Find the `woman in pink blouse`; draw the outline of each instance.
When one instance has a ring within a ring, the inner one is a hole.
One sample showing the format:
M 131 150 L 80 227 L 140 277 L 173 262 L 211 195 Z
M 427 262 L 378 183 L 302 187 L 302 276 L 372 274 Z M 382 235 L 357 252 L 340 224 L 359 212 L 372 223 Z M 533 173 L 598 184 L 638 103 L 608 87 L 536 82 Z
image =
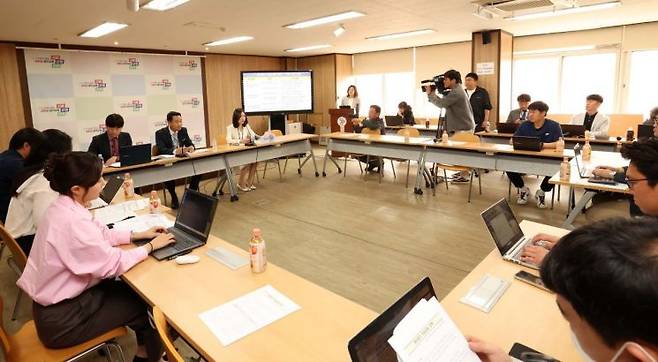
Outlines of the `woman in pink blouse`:
M 52 189 L 60 194 L 45 212 L 36 233 L 33 247 L 24 271 L 16 284 L 33 299 L 33 317 L 40 340 L 49 348 L 65 348 L 82 343 L 117 327 L 126 325 L 136 332 L 138 345 L 135 361 L 158 361 L 162 354 L 162 346 L 157 333 L 149 323 L 146 303 L 126 284 L 115 279 L 138 263 L 147 258 L 150 253 L 173 242 L 173 235 L 164 233 L 164 228 L 154 228 L 140 233 L 112 230 L 94 219 L 84 204 L 98 197 L 103 185 L 102 166 L 97 156 L 84 152 L 51 155 L 45 167 L 44 174 Z M 128 250 L 117 247 L 136 239 L 154 239 L 146 245 Z

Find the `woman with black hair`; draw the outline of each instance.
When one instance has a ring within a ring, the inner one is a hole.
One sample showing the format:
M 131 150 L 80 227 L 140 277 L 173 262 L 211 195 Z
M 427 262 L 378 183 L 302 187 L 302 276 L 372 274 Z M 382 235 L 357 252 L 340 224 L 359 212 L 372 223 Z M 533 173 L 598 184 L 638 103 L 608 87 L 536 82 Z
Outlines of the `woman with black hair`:
M 87 341 L 120 326 L 128 326 L 136 332 L 138 346 L 135 361 L 159 361 L 162 355 L 162 345 L 157 332 L 150 324 L 146 304 L 130 287 L 115 279 L 146 258 L 150 253 L 173 242 L 173 235 L 164 233 L 165 228 L 155 227 L 143 232 L 134 232 L 109 229 L 99 221 L 94 219 L 84 204 L 98 197 L 103 186 L 102 165 L 97 156 L 87 152 L 72 152 L 64 154 L 51 154 L 44 168 L 44 176 L 59 195 L 51 204 L 42 217 L 34 239 L 34 244 L 25 268 L 17 284 L 33 301 L 33 318 L 40 341 L 49 349 L 67 348 Z M 118 247 L 138 239 L 153 239 L 143 246 L 127 249 Z
M 44 165 L 50 154 L 59 154 L 70 152 L 72 148 L 72 138 L 66 133 L 56 129 L 48 129 L 43 131 L 44 141 L 32 151 L 26 160 L 24 169 L 14 178 L 11 190 L 11 197 L 5 226 L 10 235 L 14 237 L 26 255 L 29 255 L 37 228 L 40 220 L 46 210 L 59 194 L 51 189 L 48 181 L 43 174 Z
M 252 129 L 248 123 L 246 115 L 241 108 L 237 108 L 233 111 L 232 118 L 232 124 L 227 127 L 226 139 L 228 144 L 232 145 L 251 144 L 259 137 Z M 257 162 L 243 166 L 241 169 L 238 187 L 242 192 L 248 192 L 256 189 L 257 188 L 253 185 L 257 167 Z
M 406 101 L 403 101 L 399 103 L 398 108 L 398 114 L 401 118 L 402 116 L 403 124 L 408 125 L 414 125 L 415 123 L 415 118 L 412 111 L 412 107 L 405 102 Z

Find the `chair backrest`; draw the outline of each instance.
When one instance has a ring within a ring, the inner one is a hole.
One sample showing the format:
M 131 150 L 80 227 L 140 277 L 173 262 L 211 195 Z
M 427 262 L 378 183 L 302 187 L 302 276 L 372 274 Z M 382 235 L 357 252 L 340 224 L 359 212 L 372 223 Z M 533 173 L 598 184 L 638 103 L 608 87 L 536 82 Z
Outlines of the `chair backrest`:
M 612 114 L 608 116 L 610 117 L 609 136 L 614 137 L 620 136 L 625 138 L 628 128 L 633 129 L 635 133 L 637 130 L 637 125 L 643 123 L 643 116 L 640 114 Z
M 420 137 L 420 133 L 418 129 L 411 127 L 406 127 L 408 128 L 403 128 L 397 131 L 397 134 L 401 136 L 410 137 Z
M 276 137 L 278 137 L 283 136 L 283 135 L 282 131 L 277 129 L 273 129 L 272 131 L 271 129 L 271 133 Z
M 165 348 L 165 351 L 169 361 L 180 362 L 184 362 L 184 360 L 178 352 L 174 346 L 172 341 L 167 333 L 168 327 L 167 321 L 165 316 L 158 306 L 154 306 L 152 310 L 155 324 L 156 328 Z
M 226 135 L 224 134 L 218 134 L 215 139 L 218 146 L 225 145 L 227 145 Z
M 469 133 L 455 133 L 450 139 L 454 141 L 466 142 L 475 143 L 479 143 L 481 139 L 477 135 Z
M 152 145 L 151 151 L 151 155 L 154 156 L 158 156 L 159 154 L 159 149 L 156 144 Z
M 11 348 L 9 341 L 9 337 L 4 327 L 4 322 L 3 317 L 1 312 L 0 315 L 0 341 L 2 349 L 0 352 L 0 356 L 2 356 L 5 361 L 6 357 L 9 353 Z M 4 310 L 3 301 L 2 297 L 0 295 L 0 311 Z
M 12 252 L 14 260 L 18 266 L 21 270 L 25 268 L 27 261 L 27 257 L 21 248 L 13 237 L 9 234 L 4 225 L 0 224 L 0 237 L 6 246 Z
M 361 129 L 361 133 L 364 134 L 376 135 L 380 135 L 381 133 L 382 132 L 378 129 L 370 129 L 366 127 L 365 127 Z

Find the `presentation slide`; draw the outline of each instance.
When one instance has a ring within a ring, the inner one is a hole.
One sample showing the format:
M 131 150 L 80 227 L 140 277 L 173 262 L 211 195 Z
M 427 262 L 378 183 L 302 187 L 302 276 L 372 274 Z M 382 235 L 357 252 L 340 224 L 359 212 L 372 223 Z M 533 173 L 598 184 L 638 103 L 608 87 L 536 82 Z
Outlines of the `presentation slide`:
M 241 72 L 242 98 L 243 111 L 248 114 L 293 113 L 307 113 L 313 111 L 313 90 L 312 71 L 306 71 L 257 72 Z

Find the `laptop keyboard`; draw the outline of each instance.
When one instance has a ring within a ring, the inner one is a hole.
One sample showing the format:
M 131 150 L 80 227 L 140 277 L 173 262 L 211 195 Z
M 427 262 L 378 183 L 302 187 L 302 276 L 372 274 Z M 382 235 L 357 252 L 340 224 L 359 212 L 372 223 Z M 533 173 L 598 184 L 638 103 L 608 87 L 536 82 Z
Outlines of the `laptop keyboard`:
M 168 231 L 173 234 L 176 240 L 174 244 L 169 246 L 177 250 L 185 250 L 191 247 L 198 245 L 198 242 L 194 242 L 190 240 L 190 237 L 186 234 L 174 228 L 169 228 Z

